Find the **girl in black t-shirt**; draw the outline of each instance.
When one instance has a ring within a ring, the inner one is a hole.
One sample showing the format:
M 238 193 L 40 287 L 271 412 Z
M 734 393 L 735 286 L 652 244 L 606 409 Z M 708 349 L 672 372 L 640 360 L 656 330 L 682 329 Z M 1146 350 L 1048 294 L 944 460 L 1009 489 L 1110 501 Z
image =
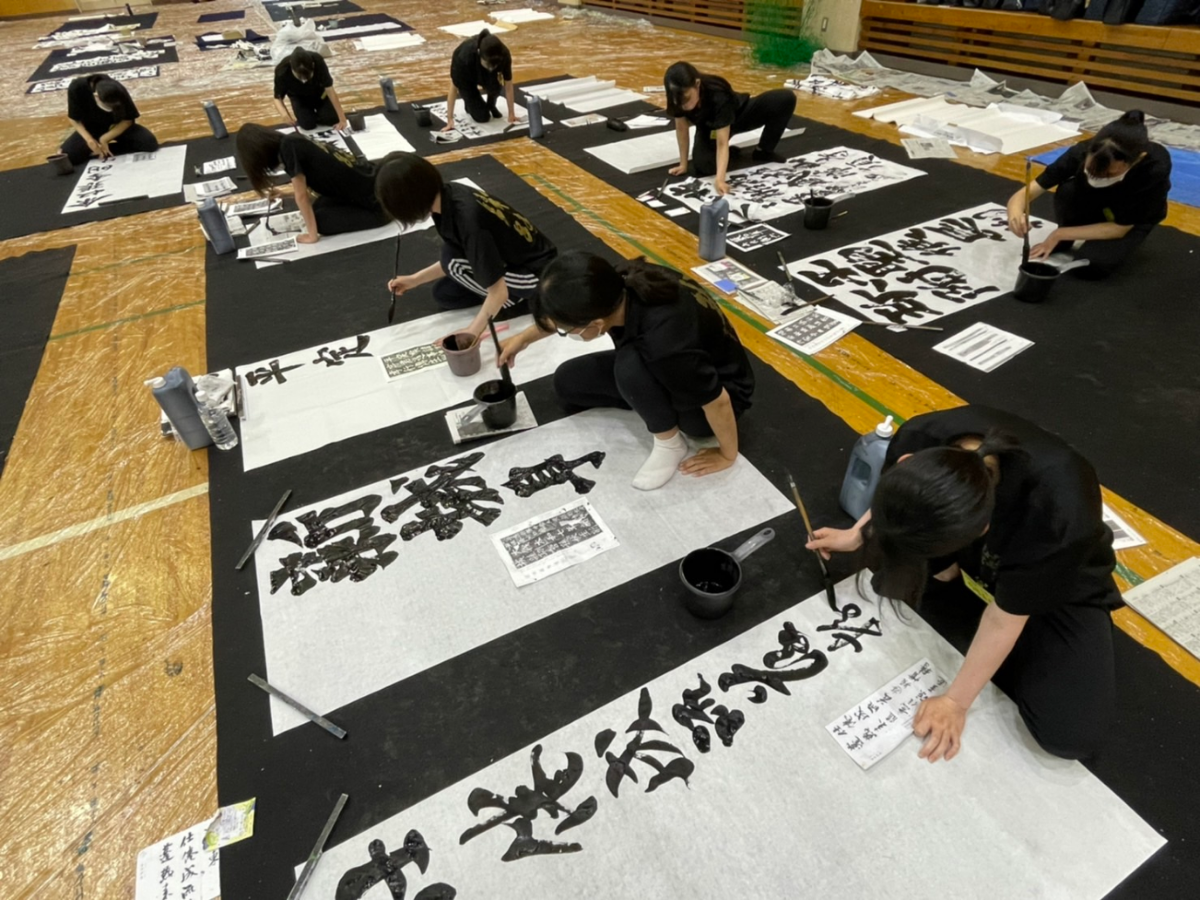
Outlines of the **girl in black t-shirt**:
M 318 53 L 297 46 L 290 55 L 276 66 L 274 78 L 274 104 L 285 120 L 293 126 L 310 132 L 323 127 L 346 131 L 349 126 L 326 62 Z M 290 113 L 284 102 L 286 97 L 293 107 Z
M 1149 140 L 1142 112 L 1132 110 L 1101 129 L 1093 138 L 1076 144 L 1044 170 L 1029 187 L 1030 201 L 1055 188 L 1054 203 L 1057 228 L 1043 241 L 1031 248 L 1030 259 L 1039 260 L 1049 257 L 1061 243 L 1068 251 L 1075 240 L 1085 242 L 1074 255 L 1090 264 L 1073 270 L 1079 277 L 1097 279 L 1109 276 L 1166 216 L 1172 164 L 1167 149 Z M 1025 188 L 1019 189 L 1008 201 L 1009 229 L 1022 238 L 1028 230 L 1025 214 Z
M 74 131 L 61 146 L 61 152 L 68 156 L 72 164 L 81 165 L 93 156 L 101 159 L 120 154 L 157 151 L 159 143 L 151 131 L 136 122 L 140 114 L 126 88 L 102 73 L 74 79 L 68 87 L 68 112 Z
M 437 167 L 414 153 L 394 152 L 383 159 L 377 180 L 377 193 L 383 209 L 405 227 L 411 227 L 432 216 L 434 226 L 443 241 L 440 260 L 418 272 L 394 277 L 387 285 L 396 296 L 433 280 L 433 298 L 442 310 L 480 307 L 467 330 L 478 338 L 492 318 L 504 310 L 513 308 L 536 292 L 540 274 L 556 253 L 556 248 L 528 218 L 498 198 L 463 183 L 444 183 Z
M 1034 738 L 1048 753 L 1067 758 L 1088 758 L 1102 745 L 1116 703 L 1111 611 L 1123 602 L 1112 578 L 1115 561 L 1112 532 L 1103 521 L 1100 486 L 1093 466 L 1060 438 L 1015 415 L 981 406 L 965 406 L 916 416 L 900 427 L 888 448 L 886 466 L 867 514 L 851 529 L 818 528 L 808 546 L 824 553 L 861 551 L 864 563 L 875 573 L 871 584 L 881 596 L 918 605 L 924 617 L 965 653 L 964 663 L 944 695 L 924 700 L 914 722 L 914 733 L 926 739 L 919 755 L 932 761 L 957 754 L 968 708 L 991 679 L 1013 699 Z
M 763 128 L 762 134 L 752 157 L 757 162 L 782 162 L 783 158 L 774 152 L 794 112 L 796 101 L 795 94 L 789 89 L 771 90 L 754 97 L 734 91 L 729 82 L 719 76 L 704 74 L 687 62 L 677 62 L 668 68 L 664 77 L 668 113 L 675 118 L 680 163 L 669 170 L 671 175 L 715 176 L 715 188 L 721 195 L 729 192 L 726 180 L 730 155 L 731 135 Z M 695 125 L 691 164 L 688 159 L 688 130 Z
M 579 356 L 560 365 L 555 374 L 555 391 L 567 406 L 577 408 L 614 407 L 637 411 L 654 437 L 652 451 L 632 482 L 641 491 L 661 488 L 679 471 L 701 477 L 733 466 L 738 456 L 737 418 L 750 406 L 755 382 L 747 356 L 729 322 L 706 292 L 674 271 L 637 259 L 613 266 L 601 257 L 574 250 L 557 258 L 543 273 L 540 291 L 529 303 L 536 323 L 503 344 L 499 362 L 510 362 L 527 346 L 552 335 L 586 341 L 609 335 L 616 349 Z M 685 435 L 708 439 L 691 457 Z
M 375 168 L 368 163 L 363 163 L 334 145 L 294 133 L 285 135 L 259 124 L 246 124 L 237 132 L 237 151 L 240 164 L 254 189 L 262 196 L 269 196 L 275 188 L 270 174 L 281 166 L 290 178 L 297 206 L 306 224 L 306 232 L 297 237 L 298 243 L 316 243 L 320 236 L 364 230 L 386 224 L 387 218 L 375 198 Z
M 499 38 L 484 29 L 480 34 L 464 41 L 456 48 L 451 61 L 451 79 L 447 99 L 447 122 L 442 131 L 454 130 L 453 113 L 457 98 L 461 96 L 467 114 L 478 124 L 503 117 L 496 104 L 501 91 L 505 94 L 508 112 L 508 122 L 512 124 L 518 121 L 515 110 L 511 52 Z

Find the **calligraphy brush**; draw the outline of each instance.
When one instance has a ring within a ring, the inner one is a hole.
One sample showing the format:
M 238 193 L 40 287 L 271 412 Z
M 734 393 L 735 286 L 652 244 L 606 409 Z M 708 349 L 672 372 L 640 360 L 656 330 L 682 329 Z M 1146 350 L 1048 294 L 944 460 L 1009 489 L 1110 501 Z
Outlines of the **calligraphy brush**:
M 394 272 L 394 277 L 398 277 L 399 273 L 400 258 L 401 240 L 402 233 L 398 230 L 395 249 Z M 390 303 L 387 320 L 389 325 L 393 323 L 396 307 L 397 294 L 389 286 L 389 291 L 391 295 Z
M 1024 220 L 1025 232 L 1023 240 L 1022 263 L 1022 268 L 1028 264 L 1030 255 L 1030 243 L 1029 232 L 1030 220 L 1029 216 L 1030 210 L 1031 159 L 1027 156 L 1025 170 L 1024 211 Z
M 882 322 L 863 320 L 858 324 L 880 327 L 897 327 L 908 330 L 919 330 L 940 332 L 945 331 L 943 327 L 939 326 Z
M 663 192 L 668 184 L 671 176 L 668 174 L 659 188 L 655 193 L 655 198 L 660 201 L 662 201 L 662 196 Z
M 794 479 L 790 472 L 785 469 L 785 473 L 795 502 L 804 522 L 808 541 L 814 540 L 812 525 Z M 822 575 L 822 580 L 829 605 L 835 612 L 840 611 L 837 604 L 835 590 L 824 559 L 818 551 L 812 551 L 817 558 Z
M 789 272 L 785 258 L 781 250 L 777 250 L 777 255 L 784 273 L 785 283 L 790 290 L 794 298 L 799 299 L 797 294 L 793 275 Z
M 488 325 L 495 348 L 498 361 L 502 351 L 495 326 L 493 317 L 489 317 L 488 321 Z M 499 366 L 502 378 L 504 383 L 511 393 L 513 390 L 513 384 L 508 364 Z

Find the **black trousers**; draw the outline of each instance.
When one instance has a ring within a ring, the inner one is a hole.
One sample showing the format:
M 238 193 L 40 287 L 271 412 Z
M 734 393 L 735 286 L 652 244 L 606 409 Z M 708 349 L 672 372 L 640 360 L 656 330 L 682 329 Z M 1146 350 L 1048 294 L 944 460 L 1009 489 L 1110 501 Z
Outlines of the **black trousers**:
M 380 206 L 365 207 L 336 200 L 322 195 L 314 201 L 313 206 L 319 234 L 329 236 L 375 228 L 388 223 L 389 219 Z
M 1089 265 L 1073 270 L 1071 274 L 1081 278 L 1095 280 L 1109 277 L 1145 239 L 1154 226 L 1135 226 L 1125 237 L 1114 240 L 1087 240 L 1074 254 L 1077 259 L 1089 259 Z M 1106 222 L 1102 206 L 1095 202 L 1095 198 L 1086 199 L 1093 191 L 1084 191 L 1076 178 L 1058 185 L 1054 193 L 1055 216 L 1059 226 L 1066 227 L 1091 225 Z
M 661 383 L 656 379 L 634 347 L 626 347 L 587 355 L 563 362 L 555 372 L 554 388 L 561 401 L 570 409 L 607 408 L 633 409 L 642 419 L 651 433 L 660 434 L 677 427 L 686 434 L 695 437 L 708 437 L 714 434 L 702 408 L 681 408 Z M 739 417 L 743 411 L 735 400 L 733 404 L 735 416 Z
M 434 283 L 433 296 L 439 308 L 443 310 L 470 308 L 481 304 L 490 286 L 478 282 L 462 247 L 444 241 L 441 253 L 441 264 L 446 276 Z M 537 272 L 518 268 L 506 270 L 504 277 L 508 290 L 509 298 L 502 312 L 513 309 L 536 292 L 539 276 Z M 506 314 L 499 318 L 508 318 Z
M 1085 759 L 1102 748 L 1113 721 L 1117 699 L 1111 611 L 1099 607 L 1067 604 L 1051 614 L 1031 616 L 1011 652 L 992 680 L 1013 700 L 1036 742 L 1049 753 L 1066 759 Z M 948 584 L 932 582 L 921 602 L 920 613 L 938 632 L 965 655 L 986 605 L 963 585 L 960 579 Z
M 477 85 L 456 85 L 459 94 L 464 103 L 465 110 L 476 123 L 487 123 L 493 118 L 499 118 L 500 114 L 496 105 L 500 92 L 488 88 L 486 97 Z M 452 115 L 452 111 L 448 111 L 448 115 Z
M 153 152 L 159 150 L 159 142 L 150 130 L 136 122 L 110 143 L 110 150 L 116 155 L 144 152 Z M 87 162 L 93 155 L 85 140 L 75 131 L 61 145 L 61 151 L 67 155 L 73 165 L 80 166 Z
M 292 108 L 299 128 L 312 131 L 320 126 L 333 126 L 338 123 L 339 117 L 331 99 L 325 95 L 318 107 L 314 108 L 305 107 L 292 102 Z
M 795 94 L 789 89 L 775 89 L 751 98 L 731 127 L 731 135 L 747 132 L 762 127 L 763 131 L 757 148 L 769 153 L 774 151 L 794 112 L 796 101 Z M 689 174 L 696 176 L 708 176 L 716 173 L 716 142 L 709 132 L 697 126 L 694 137 Z

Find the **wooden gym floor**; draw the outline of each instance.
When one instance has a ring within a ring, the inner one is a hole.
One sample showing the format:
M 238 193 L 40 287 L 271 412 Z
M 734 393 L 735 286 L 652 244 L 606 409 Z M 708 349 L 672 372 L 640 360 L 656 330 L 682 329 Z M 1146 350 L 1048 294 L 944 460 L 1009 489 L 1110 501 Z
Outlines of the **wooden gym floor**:
M 45 900 L 132 898 L 137 850 L 213 814 L 217 804 L 210 612 L 211 589 L 206 457 L 157 436 L 157 407 L 142 381 L 179 363 L 195 374 L 205 370 L 205 248 L 193 209 L 181 207 L 0 242 L 0 259 L 71 244 L 78 247 L 62 303 L 0 485 L 0 777 L 0 895 Z M 559 19 L 523 26 L 509 35 L 517 80 L 598 72 L 631 89 L 660 82 L 665 66 L 680 58 L 725 75 L 741 90 L 762 91 L 797 73 L 757 67 L 740 43 L 550 6 Z M 166 142 L 209 134 L 200 100 L 216 99 L 231 130 L 248 121 L 274 122 L 270 68 L 223 71 L 229 52 L 200 53 L 193 44 L 199 14 L 243 7 L 242 0 L 163 6 L 151 35 L 174 34 L 182 61 L 132 88 L 146 123 Z M 958 403 L 956 396 L 853 333 L 810 360 L 780 350 L 747 315 L 735 323 L 745 345 L 861 433 L 876 424 L 884 407 L 904 417 Z M 440 156 L 438 163 L 484 152 L 495 156 L 623 255 L 646 254 L 683 270 L 699 263 L 694 236 L 526 138 Z M 392 76 L 402 101 L 446 93 L 449 55 L 458 40 L 436 26 L 481 18 L 483 11 L 473 0 L 360 0 L 369 12 L 388 12 L 414 26 L 429 42 L 415 51 L 364 53 L 335 41 L 330 66 L 346 109 L 379 105 L 378 77 Z M 66 134 L 65 93 L 27 97 L 23 81 L 47 53 L 29 48 L 66 16 L 0 23 L 0 43 L 9 62 L 0 80 L 8 116 L 0 120 L 0 166 L 7 169 L 38 165 Z M 1108 492 L 1106 500 L 1151 542 L 1118 555 L 1124 583 L 1141 581 L 1200 551 L 1197 543 Z M 854 103 L 800 96 L 797 114 L 895 142 L 895 128 L 850 116 L 852 109 L 902 98 L 888 95 Z M 1200 664 L 1129 609 L 1116 615 L 1119 626 L 1162 655 L 1182 676 L 1200 684 Z M 959 149 L 959 162 L 1019 180 L 1020 158 L 978 156 Z M 1173 204 L 1167 224 L 1200 235 L 1200 210 Z M 259 5 L 251 4 L 245 20 L 226 24 L 266 31 L 271 24 Z

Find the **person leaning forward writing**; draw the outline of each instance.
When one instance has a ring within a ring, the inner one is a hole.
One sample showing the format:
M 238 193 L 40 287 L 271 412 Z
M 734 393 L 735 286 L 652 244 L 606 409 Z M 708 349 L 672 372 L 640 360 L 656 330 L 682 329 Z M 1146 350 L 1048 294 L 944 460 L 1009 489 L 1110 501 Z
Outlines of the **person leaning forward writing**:
M 1093 466 L 1060 438 L 1013 414 L 981 406 L 965 406 L 914 417 L 901 426 L 889 445 L 885 468 L 869 510 L 852 529 L 818 528 L 807 547 L 823 552 L 858 552 L 873 574 L 872 585 L 879 596 L 916 605 L 926 619 L 966 655 L 946 694 L 924 700 L 914 721 L 914 732 L 925 740 L 919 755 L 929 760 L 952 759 L 960 750 L 969 708 L 990 679 L 1012 698 L 1035 740 L 1047 752 L 1066 759 L 1086 759 L 1100 749 L 1114 716 L 1116 687 L 1111 611 L 1123 604 L 1114 579 L 1113 533 L 1103 521 L 1100 487 Z

